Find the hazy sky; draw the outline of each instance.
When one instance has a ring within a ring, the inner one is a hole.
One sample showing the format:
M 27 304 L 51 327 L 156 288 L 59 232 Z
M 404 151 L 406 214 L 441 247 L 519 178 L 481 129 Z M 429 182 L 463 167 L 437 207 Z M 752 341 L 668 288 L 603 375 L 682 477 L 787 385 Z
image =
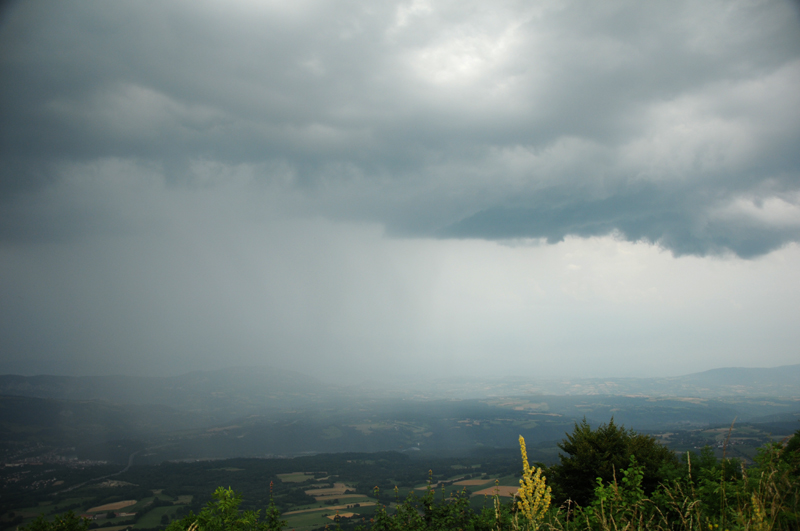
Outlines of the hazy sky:
M 551 376 L 674 375 L 723 366 L 773 366 L 800 362 L 800 11 L 797 3 L 778 1 L 392 1 L 224 1 L 7 2 L 0 15 L 0 372 L 27 374 L 171 374 L 230 365 L 267 364 L 333 378 L 408 378 L 416 376 Z

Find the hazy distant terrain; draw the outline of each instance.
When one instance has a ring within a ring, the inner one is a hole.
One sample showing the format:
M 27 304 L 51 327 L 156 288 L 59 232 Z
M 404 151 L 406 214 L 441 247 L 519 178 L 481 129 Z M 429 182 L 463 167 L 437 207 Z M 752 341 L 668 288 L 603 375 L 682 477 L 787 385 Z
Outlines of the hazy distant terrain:
M 331 399 L 336 390 L 315 379 L 293 372 L 254 367 L 209 371 L 198 371 L 171 377 L 93 376 L 76 377 L 62 376 L 32 376 L 0 375 L 0 395 L 9 395 L 72 400 L 104 400 L 120 404 L 163 405 L 200 414 L 211 420 L 222 420 L 256 411 L 288 407 L 296 407 Z
M 412 387 L 379 391 L 366 387 L 335 387 L 297 373 L 252 368 L 193 373 L 169 378 L 16 376 L 0 376 L 0 421 L 4 429 L 0 441 L 7 456 L 56 451 L 78 457 L 126 462 L 130 453 L 138 451 L 137 462 L 206 458 L 255 457 L 332 452 L 371 452 L 392 450 L 456 455 L 482 448 L 513 448 L 520 433 L 532 444 L 554 445 L 582 417 L 596 425 L 612 419 L 636 430 L 658 432 L 704 429 L 733 422 L 759 424 L 767 433 L 784 434 L 793 432 L 800 418 L 800 365 L 771 369 L 721 369 L 678 378 L 581 380 L 558 382 L 473 382 L 465 384 L 434 383 L 428 389 Z
M 266 408 L 294 407 L 357 396 L 368 396 L 376 398 L 414 398 L 418 399 L 447 398 L 463 399 L 532 394 L 553 395 L 635 395 L 655 397 L 723 397 L 728 396 L 755 397 L 759 396 L 800 397 L 800 364 L 771 368 L 722 368 L 676 377 L 654 378 L 588 378 L 555 380 L 517 379 L 512 378 L 487 380 L 439 380 L 376 385 L 369 382 L 336 386 L 296 372 L 260 367 L 244 367 L 210 371 L 197 371 L 170 377 L 92 376 L 77 377 L 0 375 L 0 395 L 9 395 L 81 400 L 100 399 L 129 404 L 161 404 L 185 410 L 201 411 L 205 414 L 245 413 Z
M 729 396 L 752 397 L 761 396 L 800 397 L 800 364 L 771 368 L 721 368 L 675 377 L 651 378 L 585 378 L 550 380 L 522 379 L 509 378 L 495 381 L 439 381 L 426 392 L 423 387 L 414 387 L 419 393 L 434 395 L 445 395 L 455 398 L 479 398 L 493 396 L 528 394 L 561 395 L 635 395 L 657 397 L 725 397 Z

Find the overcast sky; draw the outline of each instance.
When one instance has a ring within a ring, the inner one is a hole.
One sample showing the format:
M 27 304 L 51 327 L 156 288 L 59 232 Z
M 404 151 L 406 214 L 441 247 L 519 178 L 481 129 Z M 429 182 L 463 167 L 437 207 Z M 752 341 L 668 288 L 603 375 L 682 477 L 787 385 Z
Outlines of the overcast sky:
M 403 1 L 225 1 L 7 2 L 0 13 L 0 372 L 26 374 L 169 374 L 234 365 L 266 364 L 330 378 L 408 378 L 418 376 L 670 376 L 724 366 L 774 366 L 800 362 L 800 14 L 799 4 L 780 1 Z

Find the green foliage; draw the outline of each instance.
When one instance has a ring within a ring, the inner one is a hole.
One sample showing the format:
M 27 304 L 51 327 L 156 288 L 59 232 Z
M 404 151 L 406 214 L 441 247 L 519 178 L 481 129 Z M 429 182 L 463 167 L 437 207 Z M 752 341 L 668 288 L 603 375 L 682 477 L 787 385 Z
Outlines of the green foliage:
M 560 465 L 550 471 L 557 471 L 558 488 L 573 500 L 577 499 L 569 489 L 574 485 L 583 488 L 582 478 L 592 472 L 596 474 L 589 483 L 591 488 L 585 503 L 554 507 L 541 503 L 534 519 L 528 516 L 524 503 L 504 502 L 497 495 L 478 514 L 471 508 L 469 491 L 440 496 L 434 485 L 434 474 L 429 471 L 427 488 L 421 497 L 413 491 L 402 502 L 395 487 L 394 503 L 383 503 L 378 486 L 371 491 L 378 501 L 369 531 L 425 531 L 444 530 L 477 531 L 609 531 L 613 530 L 694 531 L 768 531 L 800 530 L 800 431 L 784 443 L 770 443 L 761 448 L 752 467 L 731 459 L 717 460 L 711 448 L 705 448 L 697 454 L 688 453 L 682 462 L 652 439 L 614 425 L 613 421 L 593 431 L 584 420 L 560 445 L 566 454 Z M 274 501 L 271 484 L 269 504 L 264 512 L 243 508 L 242 495 L 229 488 L 218 487 L 208 504 L 197 514 L 190 512 L 181 519 L 170 522 L 166 531 L 278 531 L 287 525 Z M 70 512 L 51 521 L 40 517 L 21 531 L 88 531 L 88 522 Z M 523 461 L 523 498 L 544 500 L 550 481 L 527 464 L 525 448 L 521 446 Z M 353 529 L 356 523 L 337 519 L 334 526 L 337 531 Z M 619 455 L 626 455 L 626 462 L 619 461 Z M 162 524 L 169 519 L 164 514 Z M 607 470 L 611 477 L 602 476 Z
M 651 494 L 658 486 L 678 465 L 678 460 L 672 451 L 660 444 L 652 437 L 636 433 L 617 426 L 612 418 L 609 422 L 593 430 L 584 418 L 559 446 L 564 453 L 560 458 L 560 464 L 554 465 L 548 474 L 556 501 L 563 504 L 568 499 L 581 506 L 589 506 L 594 496 L 594 487 L 599 477 L 604 484 L 614 481 L 615 476 L 629 464 L 632 455 L 643 469 L 642 486 L 646 493 Z
M 242 496 L 230 488 L 218 487 L 212 496 L 213 500 L 196 516 L 191 513 L 178 521 L 174 521 L 167 527 L 167 531 L 277 531 L 286 525 L 286 521 L 280 519 L 280 513 L 272 501 L 266 512 L 264 521 L 259 521 L 259 511 L 241 511 L 239 508 L 242 502 Z
M 671 475 L 649 493 L 646 486 L 647 468 L 632 450 L 625 467 L 612 468 L 611 480 L 595 477 L 589 502 L 582 506 L 571 505 L 569 510 L 552 508 L 540 518 L 532 520 L 519 513 L 519 504 L 503 502 L 496 495 L 490 505 L 477 514 L 471 509 L 467 492 L 439 498 L 433 486 L 433 475 L 429 472 L 428 487 L 422 497 L 412 491 L 403 502 L 398 500 L 393 510 L 381 502 L 379 487 L 372 490 L 379 503 L 369 527 L 370 531 L 531 531 L 535 529 L 557 531 L 653 530 L 658 531 L 716 531 L 726 529 L 733 531 L 800 530 L 800 484 L 797 465 L 800 432 L 786 444 L 772 443 L 762 448 L 753 467 L 746 469 L 738 461 L 727 459 L 717 460 L 709 447 L 697 454 L 688 454 L 682 465 L 674 464 Z M 196 516 L 191 514 L 169 526 L 168 531 L 276 531 L 286 526 L 273 502 L 261 522 L 257 511 L 240 511 L 241 497 L 231 489 L 218 488 L 209 504 Z M 635 433 L 619 429 L 612 425 L 602 427 L 611 442 L 640 437 Z M 51 531 L 42 527 L 25 531 Z M 343 529 L 342 525 L 337 518 L 336 529 Z M 657 450 L 643 455 L 660 455 Z
M 71 510 L 66 513 L 55 517 L 54 521 L 49 521 L 41 515 L 27 526 L 20 526 L 19 531 L 88 531 L 89 527 L 89 520 L 76 516 Z
M 436 530 L 488 531 L 492 529 L 511 529 L 511 504 L 501 504 L 496 496 L 494 511 L 485 508 L 479 515 L 470 508 L 469 497 L 465 490 L 449 499 L 436 500 L 435 490 L 429 481 L 425 494 L 421 498 L 412 491 L 404 501 L 398 505 L 392 515 L 387 511 L 386 506 L 380 504 L 379 489 L 375 488 L 375 494 L 379 501 L 378 508 L 372 522 L 371 531 L 413 531 Z
M 788 473 L 795 478 L 800 477 L 800 430 L 797 430 L 791 438 L 786 443 L 784 447 L 779 449 L 779 453 L 778 458 L 786 465 Z
M 621 483 L 615 476 L 612 482 L 605 483 L 598 476 L 594 492 L 594 498 L 589 507 L 584 508 L 578 507 L 572 516 L 572 520 L 576 526 L 582 529 L 602 530 L 607 529 L 617 529 L 620 524 L 634 524 L 634 528 L 646 529 L 651 526 L 656 515 L 654 508 L 646 497 L 642 484 L 644 476 L 644 468 L 638 464 L 636 458 L 632 455 L 629 462 L 629 467 L 621 471 Z
M 743 486 L 738 502 L 741 498 L 750 495 L 750 513 L 753 519 L 759 519 L 771 526 L 781 529 L 800 529 L 800 430 L 785 444 L 771 443 L 760 449 L 755 460 L 757 466 L 750 470 L 744 470 L 741 482 Z

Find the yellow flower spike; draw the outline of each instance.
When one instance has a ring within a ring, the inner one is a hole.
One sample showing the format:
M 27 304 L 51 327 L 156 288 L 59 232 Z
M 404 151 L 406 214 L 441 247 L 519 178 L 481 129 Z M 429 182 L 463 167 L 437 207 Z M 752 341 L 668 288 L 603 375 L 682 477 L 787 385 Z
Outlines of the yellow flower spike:
M 519 498 L 517 505 L 518 509 L 528 520 L 531 531 L 535 531 L 539 526 L 547 512 L 551 503 L 551 489 L 547 486 L 541 469 L 529 466 L 524 438 L 520 435 L 519 440 L 521 450 L 523 466 L 523 475 L 520 481 L 520 488 L 517 494 Z

